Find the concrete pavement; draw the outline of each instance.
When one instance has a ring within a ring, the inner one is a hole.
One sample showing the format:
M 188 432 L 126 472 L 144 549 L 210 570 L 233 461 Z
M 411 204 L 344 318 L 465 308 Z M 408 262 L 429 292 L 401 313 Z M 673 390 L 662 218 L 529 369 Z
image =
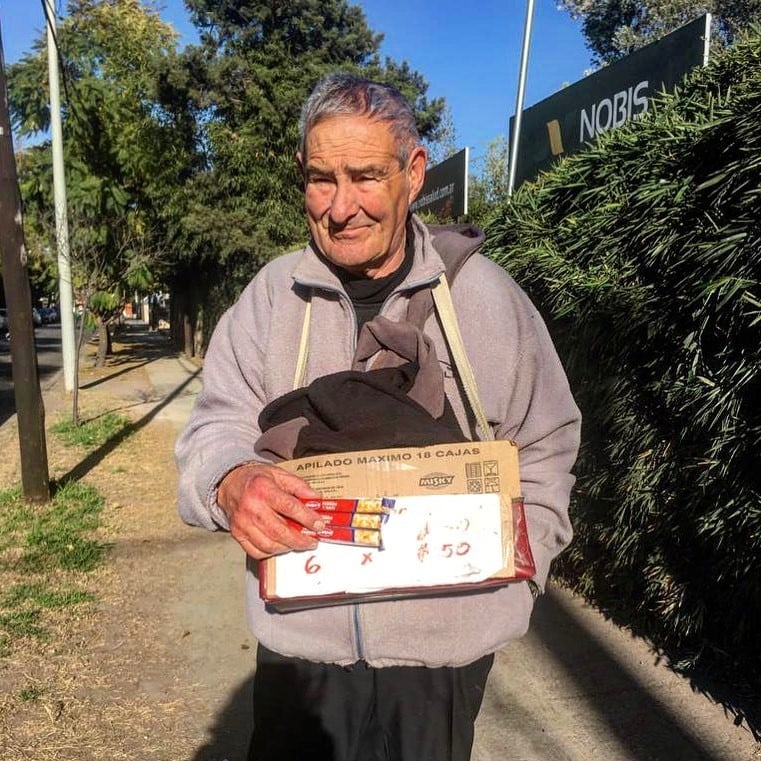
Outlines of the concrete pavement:
M 530 634 L 497 654 L 478 724 L 473 761 L 587 761 L 591 760 L 632 761 L 760 761 L 761 749 L 745 726 L 736 726 L 723 710 L 666 668 L 642 641 L 619 629 L 567 591 L 554 587 L 537 603 Z M 200 744 L 194 761 L 234 761 L 243 757 L 249 722 L 251 655 L 240 653 L 255 644 L 243 624 L 243 558 L 238 546 L 223 535 L 202 535 L 188 528 L 186 545 L 175 550 L 190 557 L 189 573 L 178 582 L 170 614 L 181 628 L 194 633 L 180 643 L 189 681 L 210 689 L 209 714 L 210 736 Z M 151 344 L 144 367 L 150 382 L 150 393 L 141 392 L 150 420 L 169 422 L 180 432 L 201 386 L 199 368 L 189 360 L 169 354 L 166 340 L 162 345 L 142 327 L 132 326 L 132 341 Z M 108 379 L 109 393 L 134 399 L 135 390 L 128 373 Z

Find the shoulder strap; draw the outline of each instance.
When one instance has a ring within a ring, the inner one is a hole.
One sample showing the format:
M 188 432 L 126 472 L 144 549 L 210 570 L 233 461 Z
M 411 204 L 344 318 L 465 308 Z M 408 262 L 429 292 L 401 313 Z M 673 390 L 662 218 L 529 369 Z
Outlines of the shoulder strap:
M 308 355 L 309 336 L 310 328 L 312 300 L 312 292 L 310 288 L 306 301 L 305 311 L 299 345 L 296 368 L 294 376 L 293 386 L 293 390 L 303 387 L 306 379 L 306 367 Z
M 432 293 L 435 307 L 441 321 L 445 336 L 464 390 L 471 408 L 475 416 L 477 425 L 484 440 L 494 440 L 494 434 L 483 409 L 478 392 L 473 370 L 465 351 L 446 277 L 443 273 L 432 288 Z

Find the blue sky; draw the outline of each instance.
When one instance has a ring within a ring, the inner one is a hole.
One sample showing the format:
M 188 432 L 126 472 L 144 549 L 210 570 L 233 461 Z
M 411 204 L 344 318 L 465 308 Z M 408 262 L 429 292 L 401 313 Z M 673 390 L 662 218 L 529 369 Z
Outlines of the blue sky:
M 359 0 L 371 28 L 386 35 L 381 52 L 398 60 L 406 60 L 428 80 L 431 97 L 445 96 L 452 113 L 458 148 L 470 146 L 472 162 L 484 154 L 489 141 L 508 132 L 508 120 L 514 111 L 526 4 L 524 0 L 407 0 Z M 525 105 L 529 106 L 582 77 L 590 64 L 590 57 L 578 23 L 573 21 L 567 12 L 557 10 L 553 0 L 535 0 L 535 13 Z M 34 39 L 44 27 L 40 0 L 0 0 L 0 14 L 6 63 L 12 63 L 29 50 Z M 161 16 L 178 30 L 183 43 L 194 41 L 194 32 L 182 0 L 165 0 Z

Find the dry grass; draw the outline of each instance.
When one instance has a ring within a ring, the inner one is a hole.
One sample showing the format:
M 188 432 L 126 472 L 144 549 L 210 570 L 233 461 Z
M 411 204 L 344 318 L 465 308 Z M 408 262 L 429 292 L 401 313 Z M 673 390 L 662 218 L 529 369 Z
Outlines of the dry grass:
M 144 548 L 174 542 L 180 529 L 174 510 L 176 479 L 172 453 L 175 431 L 171 425 L 154 421 L 123 440 L 85 475 L 82 481 L 95 487 L 106 500 L 98 537 L 115 545 L 106 563 L 95 571 L 78 576 L 78 585 L 96 598 L 93 603 L 45 612 L 46 639 L 27 637 L 15 643 L 10 656 L 0 660 L 0 758 L 4 761 L 114 761 L 144 759 L 175 761 L 191 757 L 206 706 L 195 704 L 178 677 L 183 667 L 160 631 L 168 626 L 160 599 L 170 593 L 160 585 L 167 569 L 150 570 Z M 135 361 L 134 369 L 120 375 L 119 384 L 134 390 L 135 403 L 110 395 L 108 382 L 81 391 L 81 411 L 84 418 L 113 410 L 136 421 L 146 410 L 138 404 L 150 389 L 144 369 Z M 64 446 L 52 435 L 48 436 L 49 471 L 58 479 L 81 463 L 86 454 L 81 448 Z M 20 481 L 16 424 L 7 424 L 0 432 L 0 448 L 11 455 L 0 462 L 0 484 Z M 48 427 L 68 405 L 66 398 L 51 396 L 46 400 Z M 83 368 L 81 386 L 115 371 L 108 367 L 97 371 Z M 12 571 L 0 571 L 0 588 L 6 588 L 16 580 Z M 122 356 L 119 371 L 131 366 Z

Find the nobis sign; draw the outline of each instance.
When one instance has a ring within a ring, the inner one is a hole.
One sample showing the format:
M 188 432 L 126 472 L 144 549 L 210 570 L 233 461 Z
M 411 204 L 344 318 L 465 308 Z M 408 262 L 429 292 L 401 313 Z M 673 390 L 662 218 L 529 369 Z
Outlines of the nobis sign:
M 410 207 L 413 212 L 431 211 L 441 218 L 456 218 L 467 213 L 468 177 L 468 148 L 465 148 L 444 161 L 427 169 L 424 186 L 415 202 Z
M 710 14 L 706 14 L 661 39 L 602 69 L 523 111 L 515 178 L 515 187 L 524 181 L 534 179 L 541 171 L 549 168 L 556 159 L 577 152 L 601 134 L 647 112 L 650 98 L 660 92 L 672 90 L 691 69 L 706 63 L 710 36 Z M 514 123 L 513 117 L 510 122 L 511 142 Z

